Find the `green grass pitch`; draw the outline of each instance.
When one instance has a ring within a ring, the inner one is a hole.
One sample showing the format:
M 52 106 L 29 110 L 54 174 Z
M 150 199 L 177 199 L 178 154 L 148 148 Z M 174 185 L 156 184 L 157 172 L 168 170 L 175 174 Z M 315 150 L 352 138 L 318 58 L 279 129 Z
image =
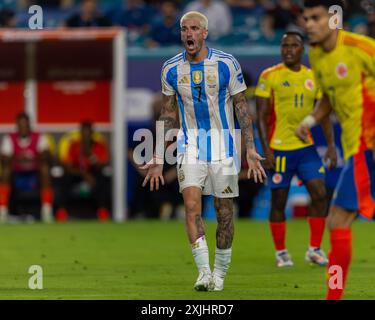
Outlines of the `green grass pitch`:
M 303 261 L 308 241 L 308 226 L 306 220 L 290 221 L 287 227 L 287 244 L 296 266 L 288 269 L 279 269 L 275 267 L 274 254 L 268 223 L 247 220 L 236 221 L 232 263 L 223 292 L 194 292 L 193 287 L 197 274 L 182 221 L 138 221 L 121 224 L 90 222 L 74 222 L 48 225 L 36 224 L 0 225 L 0 299 L 186 299 L 323 299 L 325 294 L 325 269 L 317 266 L 311 266 Z M 375 248 L 374 227 L 372 223 L 357 221 L 354 225 L 354 253 L 345 298 L 350 299 L 375 299 Z M 40 265 L 43 269 L 43 290 L 32 290 L 27 287 L 30 276 L 28 270 L 31 265 Z M 216 223 L 208 222 L 206 226 L 212 266 L 214 256 Z M 328 250 L 328 233 L 325 232 L 323 249 Z

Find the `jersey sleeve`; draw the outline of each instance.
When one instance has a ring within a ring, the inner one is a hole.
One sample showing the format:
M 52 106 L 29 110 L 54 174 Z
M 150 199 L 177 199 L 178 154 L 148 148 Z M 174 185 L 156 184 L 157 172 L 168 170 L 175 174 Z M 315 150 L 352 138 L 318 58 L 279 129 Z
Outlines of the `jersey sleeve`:
M 318 81 L 317 82 L 317 78 L 314 72 L 313 71 L 314 78 L 314 82 L 316 87 L 315 92 L 315 98 L 316 100 L 320 100 L 323 96 L 323 93 L 322 88 Z
M 1 155 L 9 157 L 13 155 L 14 153 L 14 149 L 12 141 L 9 135 L 5 135 L 2 140 L 0 151 Z
M 49 145 L 47 137 L 43 134 L 41 134 L 38 140 L 37 146 L 37 150 L 39 153 L 50 150 L 49 149 Z
M 175 95 L 176 92 L 175 91 L 172 85 L 170 77 L 170 72 L 169 74 L 170 69 L 163 66 L 162 72 L 161 75 L 162 93 L 167 96 L 170 96 Z
M 231 96 L 233 96 L 241 92 L 246 90 L 247 88 L 242 71 L 241 67 L 237 60 L 233 57 L 230 59 L 233 60 L 229 64 L 229 68 L 230 76 L 228 89 Z
M 367 37 L 363 37 L 362 41 L 359 43 L 357 51 L 363 63 L 363 68 L 365 73 L 368 74 L 374 78 L 375 78 L 375 40 L 371 38 Z
M 270 98 L 272 93 L 272 87 L 270 78 L 270 74 L 267 75 L 266 72 L 263 72 L 260 77 L 255 91 L 255 96 L 263 98 Z

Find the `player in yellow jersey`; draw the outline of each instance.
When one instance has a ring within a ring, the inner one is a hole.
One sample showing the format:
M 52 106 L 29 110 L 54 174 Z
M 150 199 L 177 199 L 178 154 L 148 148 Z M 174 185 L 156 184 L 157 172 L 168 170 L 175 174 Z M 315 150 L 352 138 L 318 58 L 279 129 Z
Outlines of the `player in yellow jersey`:
M 341 20 L 329 12 L 329 8 L 333 5 L 340 5 L 343 9 L 343 4 L 338 0 L 305 0 L 304 16 L 306 23 L 306 28 L 312 47 L 310 51 L 310 63 L 324 94 L 322 99 L 313 113 L 304 119 L 297 131 L 297 135 L 303 140 L 308 137 L 309 129 L 326 117 L 334 110 L 342 128 L 342 143 L 346 162 L 335 191 L 329 212 L 327 223 L 330 233 L 331 249 L 329 255 L 328 275 L 332 276 L 328 281 L 327 299 L 341 299 L 351 259 L 352 247 L 351 225 L 358 212 L 369 219 L 373 218 L 375 211 L 375 82 L 375 43 L 374 39 L 333 28 L 334 22 Z
M 301 141 L 295 134 L 297 128 L 306 115 L 312 112 L 315 101 L 321 97 L 320 91 L 315 82 L 313 72 L 301 63 L 304 50 L 303 38 L 299 33 L 289 32 L 283 36 L 281 47 L 282 63 L 265 70 L 261 75 L 255 94 L 257 98 L 258 126 L 265 155 L 265 168 L 269 170 L 269 183 L 272 190 L 272 201 L 269 219 L 271 231 L 276 250 L 276 263 L 278 267 L 292 266 L 293 262 L 287 250 L 285 242 L 286 225 L 285 220 L 285 211 L 291 180 L 295 174 L 304 182 L 311 197 L 311 205 L 309 210 L 310 244 L 305 256 L 305 260 L 323 266 L 327 265 L 328 261 L 326 256 L 320 248 L 325 227 L 325 221 L 328 203 L 326 199 L 326 193 L 324 179 L 324 167 L 310 137 L 305 141 Z M 330 167 L 335 166 L 337 160 L 332 130 L 328 118 L 323 128 L 328 144 L 327 159 L 331 161 Z

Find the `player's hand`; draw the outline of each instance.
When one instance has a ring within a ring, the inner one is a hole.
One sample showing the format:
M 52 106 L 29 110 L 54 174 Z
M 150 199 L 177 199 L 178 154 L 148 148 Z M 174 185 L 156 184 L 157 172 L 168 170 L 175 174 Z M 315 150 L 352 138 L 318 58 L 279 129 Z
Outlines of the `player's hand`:
M 328 147 L 324 157 L 324 160 L 327 164 L 328 162 L 328 169 L 331 170 L 337 166 L 337 155 L 336 148 L 333 146 L 329 147 Z
M 148 170 L 145 178 L 142 185 L 144 188 L 150 180 L 150 191 L 153 191 L 155 185 L 155 190 L 159 190 L 159 179 L 161 182 L 163 186 L 164 184 L 164 179 L 162 174 L 163 170 L 163 164 L 160 164 L 156 163 L 156 159 L 154 156 L 153 159 L 145 165 L 140 167 L 140 169 L 144 170 Z
M 255 149 L 249 149 L 251 150 L 247 150 L 247 160 L 249 168 L 248 171 L 248 177 L 250 180 L 252 176 L 254 180 L 257 183 L 259 179 L 259 182 L 263 183 L 263 178 L 266 178 L 266 174 L 262 166 L 260 161 L 265 160 L 265 159 L 260 156 L 256 151 Z
M 274 169 L 275 163 L 275 158 L 274 154 L 272 150 L 269 150 L 265 152 L 265 159 L 263 163 L 263 167 L 267 170 L 269 170 Z
M 301 125 L 297 128 L 296 133 L 297 137 L 303 141 L 304 142 L 308 142 L 309 134 L 310 134 L 310 130 L 307 126 Z

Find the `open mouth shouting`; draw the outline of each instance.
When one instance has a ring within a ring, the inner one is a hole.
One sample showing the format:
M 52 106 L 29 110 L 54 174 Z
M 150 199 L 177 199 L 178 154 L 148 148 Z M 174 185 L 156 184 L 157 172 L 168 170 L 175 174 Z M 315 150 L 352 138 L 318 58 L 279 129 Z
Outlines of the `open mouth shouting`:
M 189 38 L 186 42 L 186 48 L 190 51 L 191 51 L 195 49 L 195 44 L 194 40 L 190 39 Z

